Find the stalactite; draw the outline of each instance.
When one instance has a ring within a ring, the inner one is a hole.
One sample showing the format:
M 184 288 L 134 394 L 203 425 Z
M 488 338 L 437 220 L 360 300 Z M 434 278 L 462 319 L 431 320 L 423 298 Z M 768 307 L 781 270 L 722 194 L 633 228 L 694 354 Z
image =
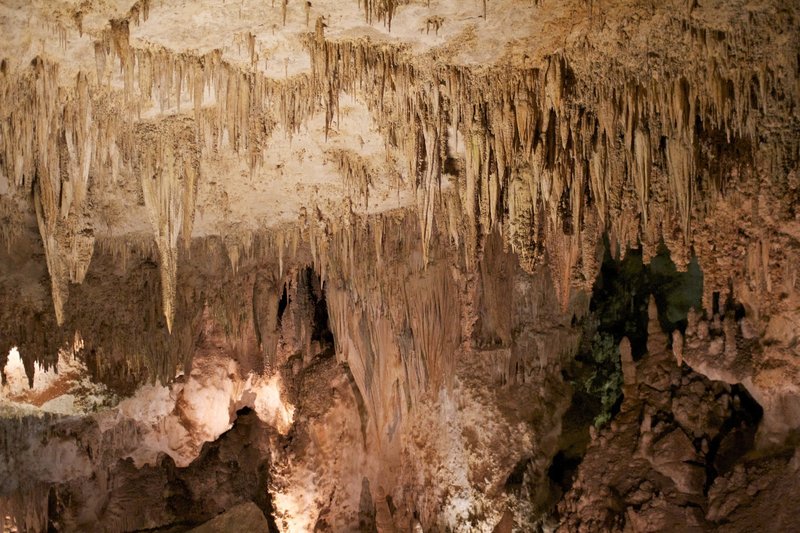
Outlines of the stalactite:
M 87 78 L 82 72 L 77 75 L 75 86 L 62 91 L 58 86 L 59 75 L 57 66 L 37 57 L 27 72 L 14 82 L 6 77 L 11 74 L 6 65 L 1 91 L 4 102 L 18 102 L 13 106 L 2 106 L 5 118 L 2 128 L 4 173 L 14 176 L 14 184 L 18 189 L 27 190 L 33 188 L 32 198 L 45 251 L 51 280 L 55 313 L 59 324 L 63 322 L 63 307 L 68 294 L 68 282 L 81 283 L 91 260 L 94 238 L 86 207 L 86 199 L 94 155 L 97 151 L 99 130 L 93 115 L 93 104 Z
M 692 239 L 691 220 L 705 215 L 709 198 L 696 195 L 698 177 L 694 155 L 699 149 L 696 122 L 728 132 L 728 142 L 756 137 L 754 114 L 762 112 L 763 105 L 751 109 L 751 98 L 743 98 L 758 82 L 758 68 L 751 77 L 732 72 L 722 76 L 723 68 L 713 60 L 699 70 L 680 74 L 664 85 L 635 83 L 623 67 L 612 63 L 611 74 L 602 80 L 580 78 L 564 53 L 549 57 L 543 68 L 518 71 L 491 69 L 479 75 L 464 67 L 444 66 L 431 70 L 420 69 L 401 48 L 370 42 L 326 41 L 320 31 L 308 41 L 315 83 L 326 101 L 327 121 L 331 123 L 338 109 L 338 96 L 343 90 L 364 99 L 388 139 L 408 163 L 408 174 L 417 182 L 417 207 L 424 235 L 432 228 L 431 206 L 441 175 L 441 160 L 448 127 L 454 126 L 465 141 L 465 177 L 460 201 L 467 221 L 467 260 L 474 256 L 480 236 L 500 227 L 508 240 L 547 250 L 556 231 L 583 232 L 583 238 L 596 243 L 598 237 L 585 235 L 586 207 L 596 211 L 600 224 L 591 228 L 594 233 L 610 232 L 620 247 L 672 237 L 673 213 L 655 206 L 665 198 L 653 198 L 653 188 L 664 189 L 686 246 Z M 526 165 L 529 169 L 526 190 L 514 181 Z M 510 217 L 525 217 L 526 225 L 504 221 L 506 208 Z M 583 263 L 582 258 L 568 252 L 572 266 Z M 529 269 L 537 265 L 537 254 L 530 254 Z M 540 232 L 545 218 L 552 230 Z M 575 278 L 576 286 L 586 282 Z
M 369 189 L 372 184 L 372 176 L 375 172 L 371 167 L 367 159 L 349 150 L 339 149 L 334 149 L 327 152 L 336 165 L 340 175 L 343 177 L 345 185 L 348 189 L 357 192 L 363 201 L 367 210 L 369 206 Z
M 363 3 L 363 7 L 367 23 L 372 24 L 376 19 L 382 21 L 387 25 L 389 30 L 391 31 L 392 18 L 398 5 L 405 2 L 401 0 L 358 0 L 360 5 Z
M 90 200 L 92 184 L 114 182 L 131 169 L 141 178 L 146 209 L 151 217 L 161 266 L 164 312 L 171 330 L 175 293 L 179 234 L 189 244 L 200 160 L 228 147 L 247 160 L 252 172 L 259 167 L 272 135 L 280 129 L 291 136 L 314 117 L 320 101 L 324 107 L 326 131 L 340 118 L 339 95 L 349 93 L 367 104 L 391 155 L 404 163 L 406 182 L 415 184 L 416 236 L 423 264 L 435 264 L 435 243 L 450 242 L 457 246 L 468 269 L 474 270 L 486 236 L 497 230 L 528 271 L 549 267 L 564 304 L 574 288 L 586 288 L 597 265 L 594 255 L 599 236 L 607 232 L 615 251 L 639 244 L 650 250 L 662 239 L 685 253 L 695 243 L 694 231 L 723 192 L 722 171 L 705 162 L 722 159 L 725 153 L 709 153 L 709 145 L 742 148 L 742 167 L 778 169 L 797 161 L 797 149 L 791 134 L 772 124 L 777 116 L 791 117 L 798 98 L 797 67 L 778 57 L 750 57 L 747 47 L 761 46 L 723 32 L 712 34 L 694 19 L 666 18 L 694 59 L 675 66 L 657 66 L 649 79 L 636 65 L 618 60 L 590 44 L 540 57 L 519 68 L 501 64 L 479 68 L 418 60 L 405 46 L 350 37 L 328 40 L 321 17 L 306 41 L 313 72 L 275 81 L 255 69 L 257 38 L 250 31 L 240 37 L 251 59 L 245 68 L 226 59 L 221 49 L 198 54 L 131 40 L 131 30 L 150 14 L 148 2 L 139 2 L 97 36 L 94 45 L 96 75 L 79 71 L 66 87 L 55 64 L 41 56 L 22 69 L 5 58 L 0 65 L 0 162 L 10 184 L 33 201 L 44 246 L 58 321 L 62 323 L 69 282 L 80 283 L 89 267 L 95 240 Z M 338 278 L 331 256 L 352 265 L 358 262 L 352 243 L 360 232 L 370 232 L 368 240 L 382 269 L 387 262 L 385 229 L 350 220 L 326 221 L 318 209 L 309 207 L 304 228 L 281 236 L 275 248 L 279 277 L 290 271 L 292 250 L 305 238 L 325 283 Z M 366 206 L 372 171 L 362 157 L 337 151 L 332 156 L 349 186 L 360 191 Z M 367 21 L 383 20 L 389 25 L 400 1 L 364 0 Z M 453 193 L 446 192 L 442 174 L 448 158 L 463 159 L 464 176 L 453 176 Z M 228 260 L 236 273 L 246 261 L 246 246 L 226 242 Z M 453 134 L 460 138 L 465 153 L 449 153 Z M 708 285 L 719 291 L 726 281 L 720 276 Z
M 137 126 L 138 150 L 136 165 L 140 174 L 144 201 L 155 235 L 160 261 L 163 311 L 170 332 L 173 324 L 178 262 L 178 240 L 180 234 L 188 247 L 191 234 L 199 173 L 199 154 L 193 121 L 187 118 L 177 118 L 170 122 L 163 121 L 157 125 L 143 122 Z

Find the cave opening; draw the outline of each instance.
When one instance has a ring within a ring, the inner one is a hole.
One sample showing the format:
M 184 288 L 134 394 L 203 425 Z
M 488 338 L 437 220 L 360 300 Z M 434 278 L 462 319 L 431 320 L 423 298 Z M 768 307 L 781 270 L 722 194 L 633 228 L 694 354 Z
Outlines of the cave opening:
M 526 456 L 516 464 L 506 479 L 505 486 L 509 489 L 517 489 L 521 487 L 524 481 L 524 475 L 530 463 L 530 459 Z
M 688 313 L 691 308 L 701 309 L 702 299 L 703 275 L 696 257 L 692 257 L 684 273 L 678 270 L 663 242 L 648 263 L 644 262 L 642 248 L 630 249 L 620 258 L 613 257 L 607 239 L 604 258 L 593 288 L 588 315 L 576 324 L 582 329 L 582 340 L 572 366 L 564 374 L 576 390 L 571 411 L 566 418 L 573 416 L 577 423 L 584 424 L 587 412 L 592 414 L 594 426 L 602 426 L 617 414 L 622 398 L 622 373 L 619 350 L 620 343 L 625 336 L 630 341 L 632 358 L 639 360 L 645 356 L 647 349 L 649 297 L 654 297 L 658 310 L 658 319 L 662 330 L 668 334 L 677 329 L 682 333 L 686 330 Z
M 685 272 L 678 270 L 663 242 L 648 264 L 644 263 L 642 248 L 629 249 L 622 257 L 614 257 L 606 239 L 603 262 L 593 287 L 588 314 L 581 319 L 573 318 L 573 325 L 581 329 L 581 341 L 573 363 L 562 372 L 564 379 L 572 384 L 573 394 L 570 406 L 563 418 L 559 449 L 552 461 L 548 473 L 554 489 L 565 492 L 569 490 L 590 440 L 590 427 L 603 427 L 611 421 L 619 411 L 623 400 L 622 389 L 623 380 L 619 349 L 623 337 L 629 338 L 633 360 L 639 360 L 646 355 L 647 348 L 648 308 L 650 297 L 654 298 L 659 311 L 658 316 L 661 329 L 668 334 L 675 330 L 685 331 L 688 311 L 692 308 L 700 309 L 702 304 L 703 275 L 696 258 L 692 257 Z
M 617 346 L 624 336 L 630 340 L 634 360 L 640 359 L 646 351 L 648 316 L 647 309 L 650 296 L 654 297 L 659 311 L 658 316 L 662 330 L 668 334 L 677 329 L 683 333 L 687 325 L 687 313 L 691 308 L 702 309 L 703 275 L 696 257 L 691 257 L 685 272 L 678 271 L 668 249 L 662 242 L 648 264 L 644 264 L 642 248 L 629 249 L 622 258 L 613 258 L 607 242 L 604 257 L 599 274 L 593 287 L 590 305 L 589 326 L 602 336 L 611 336 Z
M 311 340 L 320 342 L 320 345 L 325 349 L 332 349 L 334 345 L 334 337 L 330 327 L 328 309 L 325 291 L 320 275 L 315 272 L 312 267 L 306 267 L 305 272 L 306 281 L 310 289 L 309 292 L 311 303 L 313 307 L 313 323 Z
M 277 310 L 277 324 L 280 329 L 287 318 L 285 314 L 290 313 L 292 322 L 299 321 L 305 325 L 310 333 L 310 341 L 318 343 L 320 354 L 333 355 L 335 348 L 334 337 L 330 325 L 327 301 L 324 287 L 320 275 L 310 265 L 296 270 L 291 281 L 283 282 L 281 295 L 278 301 Z M 311 356 L 318 354 L 307 354 Z

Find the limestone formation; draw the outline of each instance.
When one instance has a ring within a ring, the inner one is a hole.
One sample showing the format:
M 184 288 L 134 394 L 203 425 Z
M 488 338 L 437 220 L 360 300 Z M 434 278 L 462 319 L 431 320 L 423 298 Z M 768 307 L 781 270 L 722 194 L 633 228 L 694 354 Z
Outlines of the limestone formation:
M 572 531 L 751 530 L 771 518 L 779 531 L 796 529 L 797 434 L 800 422 L 800 6 L 796 1 L 468 0 L 198 0 L 33 0 L 0 4 L 0 520 L 4 531 L 207 530 L 241 512 L 273 531 Z

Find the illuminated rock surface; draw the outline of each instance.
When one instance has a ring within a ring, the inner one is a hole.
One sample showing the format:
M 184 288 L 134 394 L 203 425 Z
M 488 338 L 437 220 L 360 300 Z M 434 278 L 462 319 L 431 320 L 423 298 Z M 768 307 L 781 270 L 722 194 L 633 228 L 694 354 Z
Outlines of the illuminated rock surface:
M 798 529 L 800 362 L 800 5 L 793 1 L 469 0 L 137 0 L 8 0 L 0 5 L 0 516 L 4 530 L 188 530 L 251 501 L 277 531 L 625 531 Z

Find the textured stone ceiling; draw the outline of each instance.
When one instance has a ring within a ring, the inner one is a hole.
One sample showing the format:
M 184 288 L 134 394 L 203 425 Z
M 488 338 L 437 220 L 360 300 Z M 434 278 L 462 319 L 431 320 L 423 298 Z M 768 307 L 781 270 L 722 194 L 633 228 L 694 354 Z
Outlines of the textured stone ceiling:
M 769 507 L 767 496 L 733 518 L 743 482 L 782 471 L 779 458 L 733 474 L 726 441 L 773 452 L 800 428 L 800 6 L 795 1 L 462 0 L 1 1 L 0 10 L 0 357 L 5 464 L 0 463 L 0 520 L 20 529 L 154 529 L 197 524 L 246 501 L 253 501 L 280 530 L 512 530 L 546 526 L 649 529 L 677 520 L 705 529 L 732 521 L 748 525 Z M 655 325 L 679 292 L 645 284 L 638 306 L 653 294 L 648 331 L 614 330 L 612 347 L 626 386 L 617 420 L 592 434 L 579 484 L 556 490 L 547 472 L 565 452 L 578 400 L 569 377 L 607 318 L 597 316 L 602 264 L 623 260 L 632 249 L 644 260 L 668 256 L 677 268 L 703 271 L 697 308 L 670 320 L 669 338 Z M 631 442 L 641 443 L 631 478 L 651 484 L 636 493 L 624 471 L 605 481 L 596 466 L 618 458 Z M 646 359 L 626 357 L 635 333 L 647 337 Z M 213 502 L 197 498 L 210 490 L 209 471 L 226 487 Z M 249 438 L 260 451 L 225 463 Z M 143 486 L 168 495 L 159 500 L 136 499 Z M 774 477 L 773 487 L 791 486 L 792 478 Z M 604 506 L 606 491 L 621 500 Z

